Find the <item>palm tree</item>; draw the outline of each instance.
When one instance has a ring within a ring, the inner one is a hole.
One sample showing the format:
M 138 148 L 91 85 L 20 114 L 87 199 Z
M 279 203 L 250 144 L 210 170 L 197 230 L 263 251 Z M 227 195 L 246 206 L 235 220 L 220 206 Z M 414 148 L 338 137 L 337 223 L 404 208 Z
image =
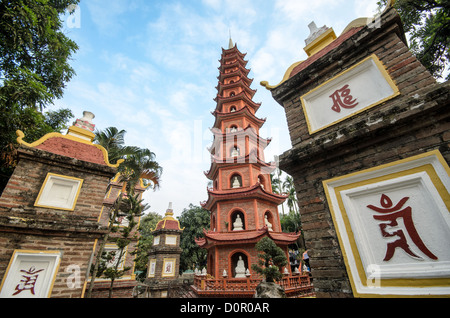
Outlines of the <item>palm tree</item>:
M 280 171 L 281 170 L 277 169 L 277 176 L 273 173 L 270 174 L 272 188 L 272 192 L 278 194 L 282 194 L 283 192 L 283 185 L 280 178 Z M 281 205 L 282 211 L 282 215 L 284 215 L 284 204 Z
M 287 204 L 289 208 L 289 210 L 295 212 L 293 213 L 298 213 L 297 200 L 296 193 L 294 185 L 293 179 L 291 176 L 287 175 L 285 180 L 283 183 L 283 187 L 288 190 L 287 191 L 288 195 Z
M 160 181 L 160 176 L 162 172 L 162 168 L 155 160 L 155 154 L 149 150 L 131 146 L 124 146 L 124 140 L 125 130 L 119 130 L 115 127 L 109 127 L 102 131 L 96 131 L 96 136 L 94 142 L 103 146 L 108 152 L 108 158 L 110 162 L 117 162 L 118 159 L 125 159 L 119 166 L 118 171 L 120 175 L 119 181 L 123 182 L 122 189 L 113 207 L 110 211 L 110 222 L 108 227 L 108 231 L 103 238 L 98 251 L 87 296 L 89 298 L 91 295 L 94 282 L 105 246 L 109 238 L 109 234 L 112 230 L 116 219 L 122 207 L 124 193 L 127 193 L 127 200 L 134 198 L 134 190 L 141 180 L 146 185 L 152 184 L 155 191 L 159 187 Z
M 139 149 L 131 154 L 124 156 L 124 162 L 119 167 L 119 172 L 121 175 L 121 179 L 126 185 L 126 192 L 133 193 L 135 188 L 142 179 L 144 186 L 152 185 L 153 190 L 159 189 L 160 184 L 160 177 L 162 173 L 162 168 L 155 160 L 155 154 L 147 149 Z
M 94 142 L 102 146 L 107 150 L 109 162 L 116 163 L 118 159 L 123 159 L 127 155 L 132 155 L 136 152 L 142 150 L 138 147 L 132 146 L 125 146 L 124 137 L 126 130 L 119 130 L 115 127 L 109 127 L 102 131 L 95 130 L 95 135 Z

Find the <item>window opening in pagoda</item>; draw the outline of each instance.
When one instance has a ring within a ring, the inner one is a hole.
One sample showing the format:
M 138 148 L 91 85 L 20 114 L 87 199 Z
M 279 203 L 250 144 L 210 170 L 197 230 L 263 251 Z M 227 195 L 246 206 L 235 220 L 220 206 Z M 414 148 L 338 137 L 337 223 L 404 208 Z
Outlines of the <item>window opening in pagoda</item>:
M 230 112 L 236 112 L 236 106 L 231 106 L 230 108 Z
M 230 180 L 231 189 L 232 188 L 237 188 L 242 187 L 242 177 L 238 174 L 233 174 Z
M 245 230 L 245 217 L 243 212 L 241 211 L 235 211 L 231 216 L 231 227 L 232 231 L 238 231 Z
M 231 151 L 231 157 L 238 157 L 240 155 L 240 151 L 239 147 L 235 146 L 234 146 Z
M 264 225 L 268 227 L 269 231 L 273 231 L 273 216 L 271 212 L 270 211 L 266 211 L 264 215 Z
M 239 252 L 235 252 L 230 258 L 231 268 L 232 272 L 232 276 L 235 278 L 244 278 L 248 277 L 245 275 L 250 274 L 249 269 L 248 257 L 245 253 Z
M 233 91 L 234 92 L 230 92 L 229 96 L 231 97 L 235 96 L 235 92 Z
M 230 132 L 232 133 L 237 132 L 238 128 L 236 125 L 232 125 L 231 127 L 230 125 Z
M 265 189 L 265 180 L 263 176 L 261 175 L 258 176 L 258 181 L 261 185 L 262 188 Z

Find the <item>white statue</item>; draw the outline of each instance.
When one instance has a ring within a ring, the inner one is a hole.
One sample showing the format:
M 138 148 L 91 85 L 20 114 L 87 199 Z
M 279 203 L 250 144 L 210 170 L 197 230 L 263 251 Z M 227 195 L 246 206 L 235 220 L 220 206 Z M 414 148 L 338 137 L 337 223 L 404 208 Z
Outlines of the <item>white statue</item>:
M 224 268 L 223 275 L 222 275 L 224 278 L 228 276 L 227 272 Z
M 233 179 L 232 189 L 233 188 L 237 188 L 241 187 L 241 185 L 239 181 L 237 176 L 236 175 Z
M 246 270 L 244 262 L 241 255 L 240 257 L 239 255 L 239 261 L 238 259 L 237 265 L 235 269 L 235 278 L 245 278 L 246 276 Z
M 236 147 L 234 147 L 231 153 L 231 157 L 235 157 L 239 156 L 239 149 Z
M 238 214 L 234 223 L 233 224 L 233 231 L 243 230 L 243 223 L 241 219 L 239 214 Z
M 267 214 L 265 216 L 265 225 L 268 227 L 269 231 L 273 231 L 273 227 L 271 223 L 268 221 Z

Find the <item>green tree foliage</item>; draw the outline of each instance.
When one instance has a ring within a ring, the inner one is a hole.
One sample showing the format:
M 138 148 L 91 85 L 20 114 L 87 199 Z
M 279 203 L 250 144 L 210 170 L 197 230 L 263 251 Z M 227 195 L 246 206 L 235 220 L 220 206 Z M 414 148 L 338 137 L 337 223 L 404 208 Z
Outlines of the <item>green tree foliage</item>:
M 115 163 L 120 159 L 124 159 L 123 163 L 119 165 L 119 171 L 121 174 L 122 181 L 127 182 L 127 190 L 131 192 L 142 178 L 144 185 L 152 184 L 154 190 L 156 190 L 159 186 L 160 177 L 163 169 L 155 160 L 155 154 L 148 149 L 125 145 L 124 136 L 126 132 L 125 130 L 119 130 L 115 127 L 109 127 L 102 131 L 96 130 L 95 135 L 94 142 L 104 147 L 108 152 L 108 158 L 111 163 Z
M 195 239 L 204 236 L 203 229 L 209 229 L 210 225 L 210 212 L 196 205 L 190 204 L 188 208 L 184 209 L 180 217 L 178 218 L 180 223 L 181 228 L 185 227 L 182 233 L 180 245 L 182 252 L 180 256 L 180 272 L 190 269 L 193 269 L 197 266 L 201 267 L 206 265 L 207 251 L 201 248 L 195 243 Z
M 107 267 L 103 273 L 103 276 L 111 280 L 109 291 L 109 296 L 111 299 L 113 289 L 114 281 L 122 277 L 126 272 L 130 270 L 130 267 L 124 267 L 120 268 L 120 264 L 124 261 L 123 260 L 127 246 L 132 242 L 130 241 L 137 239 L 136 232 L 133 231 L 137 224 L 137 218 L 141 216 L 144 210 L 146 210 L 148 206 L 139 199 L 139 195 L 129 194 L 123 200 L 116 217 L 113 222 L 111 232 L 120 234 L 111 238 L 110 241 L 114 242 L 118 248 L 115 254 L 116 261 L 114 266 Z M 120 226 L 120 218 L 126 218 L 126 226 Z
M 78 48 L 77 44 L 66 36 L 62 31 L 63 24 L 61 15 L 77 4 L 80 0 L 9 0 L 0 2 L 0 101 L 3 107 L 12 107 L 16 105 L 22 107 L 31 107 L 43 109 L 55 99 L 62 97 L 65 84 L 75 74 L 68 62 L 71 56 Z
M 287 258 L 285 254 L 282 249 L 275 244 L 273 240 L 268 237 L 264 237 L 256 244 L 255 249 L 259 252 L 258 255 L 259 258 L 257 264 L 252 264 L 252 269 L 259 274 L 265 277 L 266 281 L 269 282 L 278 281 L 282 279 L 281 267 L 287 265 Z
M 80 1 L 78 0 L 9 0 L 0 2 L 0 175 L 0 192 L 3 190 L 15 166 L 15 151 L 18 145 L 16 141 L 16 130 L 22 130 L 25 134 L 27 141 L 34 141 L 41 137 L 48 132 L 59 131 L 65 127 L 66 123 L 73 115 L 67 108 L 45 114 L 41 113 L 43 109 L 56 99 L 62 97 L 65 84 L 74 75 L 74 71 L 69 64 L 70 57 L 78 48 L 76 43 L 65 36 L 62 30 L 63 23 L 61 16 Z
M 443 77 L 443 73 L 450 60 L 450 2 L 447 0 L 397 0 L 394 5 L 402 20 L 404 26 L 405 32 L 409 34 L 410 48 L 413 53 L 419 60 L 430 72 L 434 77 L 439 78 Z M 384 7 L 388 0 L 378 0 L 379 7 Z M 446 78 L 450 79 L 450 73 Z

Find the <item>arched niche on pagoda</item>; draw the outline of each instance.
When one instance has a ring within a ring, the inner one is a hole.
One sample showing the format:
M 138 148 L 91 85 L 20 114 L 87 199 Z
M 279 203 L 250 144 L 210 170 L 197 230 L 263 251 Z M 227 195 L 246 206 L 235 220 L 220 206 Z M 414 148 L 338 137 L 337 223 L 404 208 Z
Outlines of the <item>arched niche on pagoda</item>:
M 234 231 L 245 230 L 246 228 L 246 216 L 245 212 L 239 209 L 235 209 L 230 212 L 229 217 L 229 221 L 228 230 L 230 231 Z
M 248 268 L 249 272 L 251 264 L 249 263 L 250 257 L 250 255 L 244 250 L 233 250 L 229 255 L 229 261 L 230 267 L 231 277 L 236 278 L 246 278 L 245 273 L 245 272 Z M 242 262 L 245 269 L 243 273 L 237 273 L 236 270 L 241 259 Z M 239 275 L 236 274 L 241 274 Z
M 228 132 L 232 133 L 237 132 L 239 127 L 235 124 L 233 124 L 228 128 Z
M 266 180 L 266 179 L 261 173 L 258 177 L 258 182 L 261 184 L 262 188 L 268 191 L 269 191 L 268 186 Z
M 229 180 L 229 188 L 239 188 L 243 186 L 243 179 L 241 174 L 236 172 L 236 173 L 231 174 L 231 176 Z
M 229 152 L 230 153 L 230 157 L 239 157 L 241 155 L 241 151 L 239 147 L 240 146 L 235 145 L 233 146 L 232 146 Z
M 216 215 L 212 213 L 211 215 L 210 224 L 210 229 L 214 231 L 215 231 L 217 227 L 216 222 Z
M 274 218 L 273 214 L 270 210 L 266 210 L 263 217 L 264 219 L 264 225 L 269 227 L 269 230 L 274 230 Z M 269 224 L 266 223 L 269 222 Z

